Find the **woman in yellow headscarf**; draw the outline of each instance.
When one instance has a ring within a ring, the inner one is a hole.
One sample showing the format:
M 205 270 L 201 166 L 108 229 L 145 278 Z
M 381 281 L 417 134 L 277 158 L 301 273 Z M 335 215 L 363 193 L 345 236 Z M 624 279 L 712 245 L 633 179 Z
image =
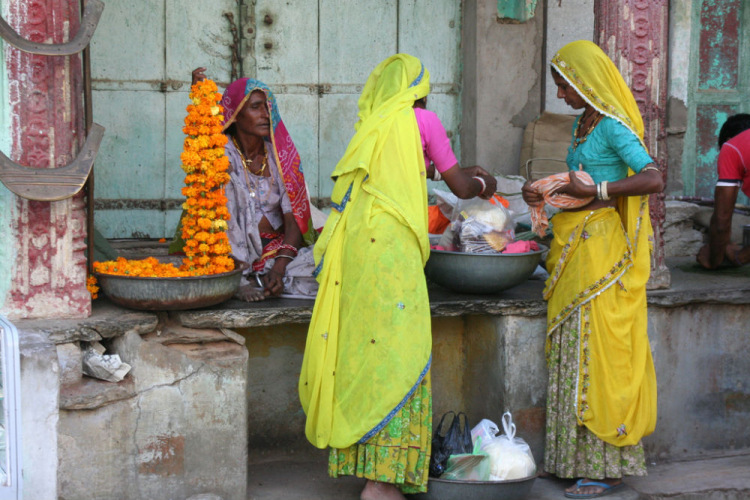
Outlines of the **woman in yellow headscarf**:
M 551 60 L 551 72 L 558 89 L 557 95 L 573 108 L 584 111 L 575 121 L 567 158 L 570 181 L 556 192 L 594 200 L 581 208 L 561 211 L 552 220 L 554 237 L 546 264 L 550 275 L 543 294 L 548 301 L 547 343 L 546 349 L 549 373 L 544 471 L 562 478 L 582 478 L 564 493 L 569 498 L 595 498 L 622 484 L 623 475 L 645 475 L 646 470 L 641 438 L 654 431 L 656 419 L 656 378 L 647 335 L 647 308 L 645 287 L 649 277 L 652 231 L 648 207 L 648 194 L 663 190 L 663 178 L 643 144 L 643 121 L 634 98 L 611 59 L 591 41 L 577 41 L 564 46 Z M 525 200 L 532 206 L 542 201 L 541 195 L 528 183 L 523 188 Z M 591 176 L 595 184 L 585 184 L 574 174 L 580 168 Z
M 333 208 L 315 248 L 319 289 L 311 321 L 299 383 L 300 400 L 307 417 L 306 436 L 318 448 L 330 447 L 329 475 L 354 475 L 368 479 L 361 498 L 403 498 L 399 490 L 409 493 L 426 491 L 430 453 L 432 419 L 430 382 L 431 346 L 431 316 L 423 267 L 429 255 L 426 176 L 427 170 L 419 127 L 413 106 L 429 93 L 429 74 L 417 58 L 399 53 L 380 63 L 368 78 L 360 98 L 356 132 L 332 175 L 336 182 L 331 196 Z M 458 197 L 493 196 L 495 187 L 494 179 L 478 167 L 462 169 L 454 163 L 444 177 Z

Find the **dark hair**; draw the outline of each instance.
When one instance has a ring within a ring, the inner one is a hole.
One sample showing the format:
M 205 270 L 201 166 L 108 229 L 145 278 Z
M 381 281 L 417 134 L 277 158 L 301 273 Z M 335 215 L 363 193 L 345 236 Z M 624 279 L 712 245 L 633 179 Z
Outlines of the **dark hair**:
M 718 138 L 718 143 L 719 149 L 727 141 L 746 130 L 750 129 L 750 114 L 744 113 L 740 113 L 729 117 L 721 127 Z

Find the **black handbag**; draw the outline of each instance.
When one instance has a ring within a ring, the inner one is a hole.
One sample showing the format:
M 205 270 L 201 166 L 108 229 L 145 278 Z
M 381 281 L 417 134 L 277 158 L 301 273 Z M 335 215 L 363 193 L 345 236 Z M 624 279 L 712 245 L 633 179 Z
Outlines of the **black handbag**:
M 451 455 L 472 453 L 473 448 L 469 425 L 467 416 L 462 412 L 456 413 L 451 410 L 442 416 L 440 422 L 434 432 L 432 440 L 432 449 L 429 470 L 430 477 L 440 477 L 445 470 L 448 459 Z M 452 415 L 452 420 L 446 431 L 444 429 L 444 421 L 448 415 Z

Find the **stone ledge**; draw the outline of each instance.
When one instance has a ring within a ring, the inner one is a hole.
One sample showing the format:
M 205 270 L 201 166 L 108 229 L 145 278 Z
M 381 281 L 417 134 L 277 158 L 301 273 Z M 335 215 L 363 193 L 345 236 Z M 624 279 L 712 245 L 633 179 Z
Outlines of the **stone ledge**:
M 78 383 L 63 385 L 60 390 L 60 400 L 59 404 L 61 410 L 91 410 L 102 407 L 109 404 L 134 397 L 136 394 L 134 383 L 132 377 L 128 376 L 120 382 L 116 383 L 99 380 L 84 376 Z
M 668 259 L 668 264 L 671 275 L 671 288 L 648 291 L 648 305 L 663 307 L 678 307 L 698 303 L 733 304 L 750 304 L 750 266 L 741 270 L 722 270 L 714 272 L 692 272 L 689 267 L 695 260 L 691 257 Z M 315 300 L 305 300 L 280 298 L 253 303 L 247 303 L 234 299 L 207 309 L 168 312 L 170 320 L 184 327 L 198 329 L 247 328 L 289 324 L 302 324 L 310 321 Z M 474 295 L 458 294 L 436 286 L 429 288 L 432 317 L 447 317 L 467 315 L 514 316 L 534 317 L 546 315 L 546 302 L 542 299 L 543 281 L 530 280 L 521 285 L 495 295 Z M 59 332 L 50 339 L 57 343 L 68 341 L 83 340 L 88 328 L 103 336 L 113 336 L 130 328 L 136 328 L 140 334 L 155 330 L 157 323 L 157 314 L 121 309 L 101 299 L 94 304 L 94 314 L 87 320 L 82 320 L 73 330 L 79 335 L 68 335 L 65 329 L 51 328 L 52 322 L 48 320 L 46 330 Z M 55 321 L 54 325 L 63 324 Z
M 22 320 L 15 323 L 19 330 L 36 331 L 46 335 L 50 341 L 56 344 L 83 341 L 99 341 L 103 339 L 120 336 L 129 331 L 134 331 L 141 335 L 153 331 L 158 323 L 158 313 L 151 312 L 137 311 L 121 308 L 105 300 L 100 300 L 95 301 L 91 317 L 83 319 L 52 319 Z

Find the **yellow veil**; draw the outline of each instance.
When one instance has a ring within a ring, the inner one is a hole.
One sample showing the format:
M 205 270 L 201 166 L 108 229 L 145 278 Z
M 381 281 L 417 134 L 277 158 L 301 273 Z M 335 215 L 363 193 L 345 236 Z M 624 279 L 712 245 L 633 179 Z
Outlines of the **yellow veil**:
M 587 223 L 594 227 L 608 216 L 605 210 L 588 216 L 585 212 L 566 213 L 566 217 L 555 218 L 556 233 L 573 235 L 550 252 L 549 262 L 554 263 L 544 293 L 548 301 L 548 336 L 570 315 L 582 311 L 581 329 L 591 328 L 591 337 L 581 331 L 577 418 L 601 439 L 617 446 L 633 445 L 654 430 L 656 419 L 656 381 L 647 334 L 646 296 L 645 289 L 651 269 L 652 229 L 648 206 L 648 196 L 619 197 L 617 210 L 627 237 L 625 254 L 608 244 L 617 234 L 583 235 Z M 613 62 L 598 46 L 589 41 L 576 41 L 566 45 L 552 58 L 551 65 L 578 93 L 583 99 L 599 111 L 623 124 L 643 143 L 644 125 L 636 101 Z M 586 247 L 591 247 L 601 240 L 597 256 L 583 257 L 585 251 L 575 252 L 583 239 L 589 237 Z M 596 302 L 615 308 L 608 311 Z M 633 169 L 628 169 L 628 175 L 634 175 Z M 597 357 L 610 361 L 598 362 Z
M 306 415 L 306 437 L 317 447 L 345 448 L 367 440 L 378 432 L 403 405 L 429 370 L 431 346 L 430 312 L 423 267 L 429 255 L 425 169 L 419 132 L 412 106 L 414 101 L 429 94 L 429 74 L 418 59 L 406 54 L 397 54 L 380 63 L 368 78 L 360 98 L 356 132 L 331 176 L 336 180 L 332 195 L 333 208 L 315 248 L 316 270 L 320 285 L 309 329 L 298 388 L 301 403 Z

